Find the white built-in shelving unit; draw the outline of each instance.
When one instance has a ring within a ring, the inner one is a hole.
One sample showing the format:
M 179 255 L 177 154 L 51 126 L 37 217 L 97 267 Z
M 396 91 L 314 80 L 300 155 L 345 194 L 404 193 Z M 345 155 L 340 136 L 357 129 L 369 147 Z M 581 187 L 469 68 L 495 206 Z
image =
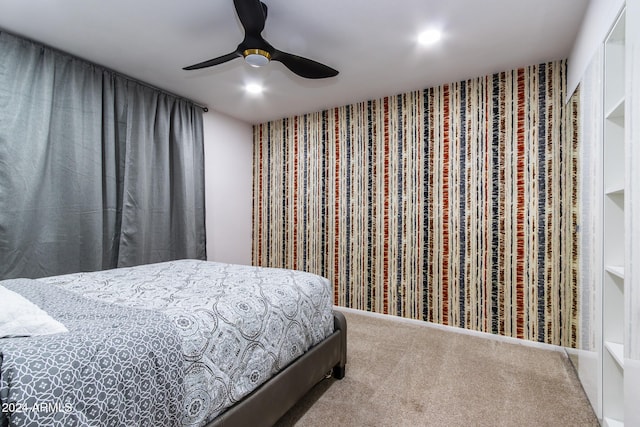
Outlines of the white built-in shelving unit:
M 602 322 L 603 355 L 602 360 L 602 413 L 604 426 L 624 426 L 624 401 L 625 291 L 625 252 L 627 237 L 625 227 L 625 137 L 625 104 L 626 100 L 625 81 L 625 13 L 623 9 L 605 41 L 604 50 L 604 91 L 603 144 L 603 234 L 604 242 L 603 249 Z

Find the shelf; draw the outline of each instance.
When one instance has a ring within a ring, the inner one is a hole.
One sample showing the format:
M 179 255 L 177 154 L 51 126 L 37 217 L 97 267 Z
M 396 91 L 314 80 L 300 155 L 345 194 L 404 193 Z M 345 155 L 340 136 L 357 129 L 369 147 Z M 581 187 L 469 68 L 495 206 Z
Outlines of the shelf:
M 625 109 L 625 99 L 624 95 L 617 101 L 616 101 L 609 111 L 605 116 L 605 118 L 617 124 L 622 127 L 624 127 Z
M 624 370 L 624 345 L 622 344 L 612 342 L 608 341 L 605 341 L 605 347 L 619 366 Z
M 625 192 L 624 186 L 613 186 L 615 187 L 608 188 L 605 192 L 606 195 L 611 196 L 624 196 L 624 192 Z
M 623 422 L 610 418 L 606 417 L 605 416 L 603 425 L 606 427 L 624 427 L 624 423 Z
M 624 266 L 617 266 L 611 265 L 605 267 L 605 270 L 609 273 L 619 278 L 624 279 Z
M 611 113 L 615 112 L 623 103 L 625 91 L 625 80 L 624 76 L 625 64 L 625 18 L 623 13 L 617 21 L 605 42 L 605 54 L 604 58 L 605 62 L 604 83 L 604 111 L 608 114 L 604 117 L 609 118 Z
M 603 244 L 602 251 L 604 272 L 602 276 L 602 310 L 601 361 L 602 365 L 600 398 L 602 399 L 602 426 L 619 427 L 624 425 L 625 413 L 625 371 L 624 366 L 625 342 L 625 281 L 629 281 L 629 270 L 626 279 L 624 265 L 629 255 L 626 251 L 626 243 L 629 239 L 629 230 L 624 229 L 629 212 L 624 208 L 628 203 L 629 194 L 625 194 L 625 184 L 628 178 L 628 148 L 625 131 L 629 121 L 624 119 L 627 105 L 625 70 L 626 63 L 625 16 L 624 10 L 617 19 L 604 44 L 603 105 L 603 113 L 601 117 L 603 129 L 603 178 L 602 187 L 604 191 L 602 200 L 603 206 Z
M 623 11 L 617 19 L 611 31 L 606 40 L 606 44 L 624 44 L 626 36 L 625 31 L 625 14 Z

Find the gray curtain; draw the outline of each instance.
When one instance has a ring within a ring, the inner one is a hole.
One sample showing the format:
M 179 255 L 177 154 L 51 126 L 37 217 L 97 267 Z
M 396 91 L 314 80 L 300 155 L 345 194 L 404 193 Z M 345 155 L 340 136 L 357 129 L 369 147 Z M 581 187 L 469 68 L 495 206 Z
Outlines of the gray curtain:
M 203 140 L 201 109 L 190 102 L 154 89 L 92 64 L 4 32 L 0 32 L 0 278 L 39 277 L 82 271 L 89 271 L 183 258 L 205 259 Z

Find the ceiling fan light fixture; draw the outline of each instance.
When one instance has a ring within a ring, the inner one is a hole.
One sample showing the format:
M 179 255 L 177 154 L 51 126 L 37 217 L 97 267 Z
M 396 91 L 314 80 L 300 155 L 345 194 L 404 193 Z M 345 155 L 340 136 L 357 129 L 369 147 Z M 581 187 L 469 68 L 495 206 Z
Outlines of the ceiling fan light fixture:
M 268 64 L 270 61 L 271 57 L 270 53 L 264 50 L 260 49 L 248 49 L 243 52 L 244 60 L 250 65 L 254 67 L 261 67 Z
M 183 68 L 185 70 L 196 70 L 222 64 L 242 56 L 248 64 L 254 67 L 261 67 L 267 65 L 272 59 L 281 63 L 289 70 L 302 78 L 315 79 L 322 79 L 336 76 L 338 71 L 328 66 L 307 58 L 281 51 L 272 46 L 260 35 L 264 29 L 267 16 L 267 5 L 260 0 L 233 0 L 235 9 L 245 34 L 244 38 L 235 50 L 224 55 Z

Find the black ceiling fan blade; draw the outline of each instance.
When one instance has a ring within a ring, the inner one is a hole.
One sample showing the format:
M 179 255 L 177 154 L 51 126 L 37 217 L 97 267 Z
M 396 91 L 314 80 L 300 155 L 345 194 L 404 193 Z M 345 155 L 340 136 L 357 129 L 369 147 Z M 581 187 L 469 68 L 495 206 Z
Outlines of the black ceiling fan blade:
M 236 12 L 245 30 L 245 34 L 255 36 L 259 36 L 264 29 L 266 18 L 266 6 L 259 0 L 234 0 Z
M 338 71 L 330 67 L 307 58 L 277 50 L 272 53 L 272 60 L 278 61 L 284 64 L 289 70 L 302 77 L 312 79 L 321 79 L 336 76 Z
M 281 62 L 292 72 L 304 78 L 313 79 L 319 79 L 337 76 L 338 71 L 328 66 L 307 58 L 277 50 L 260 35 L 264 28 L 268 10 L 267 5 L 259 0 L 233 0 L 236 12 L 245 31 L 245 36 L 234 52 L 203 62 L 183 68 L 185 70 L 195 70 L 221 64 L 237 57 L 244 57 L 250 65 L 259 66 L 266 65 L 270 59 Z
M 233 52 L 213 59 L 212 59 L 196 64 L 183 68 L 183 70 L 193 70 L 200 69 L 220 64 L 227 62 L 238 57 L 242 57 L 242 54 L 236 51 Z

